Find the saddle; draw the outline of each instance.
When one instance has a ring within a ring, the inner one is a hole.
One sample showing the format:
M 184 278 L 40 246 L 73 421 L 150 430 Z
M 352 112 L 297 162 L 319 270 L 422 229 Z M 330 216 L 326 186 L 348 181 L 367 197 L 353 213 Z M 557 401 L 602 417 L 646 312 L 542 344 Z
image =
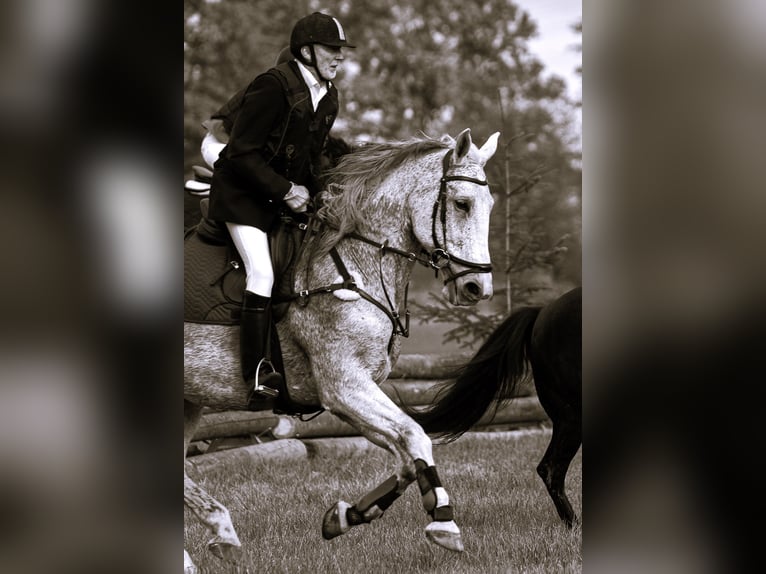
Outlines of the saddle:
M 225 225 L 208 218 L 209 199 L 205 198 L 200 201 L 201 218 L 197 226 L 186 231 L 184 239 L 184 320 L 188 322 L 230 325 L 238 325 L 245 285 L 245 270 L 240 256 L 230 237 Z M 281 216 L 276 230 L 268 235 L 275 280 L 272 298 L 276 303 L 273 310 L 275 321 L 279 321 L 285 314 L 293 292 L 292 283 L 294 263 L 301 248 L 308 227 L 306 223 L 287 214 Z
M 200 201 L 201 218 L 197 226 L 186 231 L 184 239 L 184 321 L 204 324 L 239 325 L 246 278 L 242 260 L 230 237 L 225 225 L 208 218 L 209 199 L 205 198 Z M 295 263 L 305 240 L 307 224 L 285 213 L 280 218 L 276 230 L 270 234 L 269 241 L 275 277 L 275 283 L 272 295 L 273 304 L 272 313 L 275 324 L 283 318 L 293 298 L 293 280 Z M 308 414 L 323 410 L 321 406 L 307 406 L 291 401 L 285 384 L 274 404 L 274 412 L 289 414 Z M 276 328 L 271 330 L 271 361 L 276 369 L 284 375 L 284 367 Z

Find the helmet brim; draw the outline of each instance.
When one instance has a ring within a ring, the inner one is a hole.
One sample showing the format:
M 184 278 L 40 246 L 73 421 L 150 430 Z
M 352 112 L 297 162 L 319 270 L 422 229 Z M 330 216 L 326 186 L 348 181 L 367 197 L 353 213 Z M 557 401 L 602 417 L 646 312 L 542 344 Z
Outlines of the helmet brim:
M 355 47 L 357 46 L 349 44 L 345 42 L 339 42 L 341 41 L 337 42 L 316 42 L 317 44 L 334 47 L 357 48 Z

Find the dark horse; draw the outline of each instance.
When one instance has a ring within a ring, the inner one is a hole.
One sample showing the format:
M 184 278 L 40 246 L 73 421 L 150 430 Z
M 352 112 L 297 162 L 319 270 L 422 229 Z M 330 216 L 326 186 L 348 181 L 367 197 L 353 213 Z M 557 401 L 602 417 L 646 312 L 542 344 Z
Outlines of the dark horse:
M 493 403 L 496 409 L 514 396 L 518 385 L 530 374 L 530 367 L 539 400 L 552 422 L 553 427 L 551 441 L 537 469 L 562 520 L 570 527 L 576 517 L 565 491 L 565 478 L 570 464 L 581 444 L 582 435 L 581 420 L 581 356 L 582 292 L 579 286 L 546 306 L 520 308 L 504 320 L 488 338 L 474 356 L 438 394 L 435 402 L 424 411 L 408 413 L 430 433 L 434 433 L 448 442 L 455 440 L 475 425 Z

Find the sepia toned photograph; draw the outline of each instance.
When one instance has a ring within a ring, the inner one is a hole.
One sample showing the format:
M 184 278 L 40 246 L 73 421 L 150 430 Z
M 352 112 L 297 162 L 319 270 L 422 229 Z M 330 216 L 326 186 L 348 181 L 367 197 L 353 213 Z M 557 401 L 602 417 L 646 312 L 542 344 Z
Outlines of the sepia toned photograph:
M 184 2 L 184 449 L 184 555 L 186 572 L 581 572 L 581 354 L 581 168 L 581 8 L 570 2 L 302 2 L 290 3 L 211 1 Z
M 756 1 L 643 3 L 626 0 L 488 0 L 479 2 L 368 0 L 184 0 L 182 51 L 177 7 L 146 0 L 7 0 L 0 21 L 0 560 L 2 573 L 434 573 L 701 573 L 760 572 L 760 473 L 766 276 L 763 263 L 766 174 L 765 9 Z M 184 459 L 177 457 L 184 422 Z

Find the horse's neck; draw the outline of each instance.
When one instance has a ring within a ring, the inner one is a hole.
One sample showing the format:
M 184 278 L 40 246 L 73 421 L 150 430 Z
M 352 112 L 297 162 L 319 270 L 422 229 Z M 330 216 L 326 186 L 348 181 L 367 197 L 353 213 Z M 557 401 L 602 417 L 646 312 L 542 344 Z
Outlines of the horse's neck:
M 381 243 L 387 242 L 392 246 L 407 250 L 414 249 L 416 243 L 412 231 L 411 221 L 405 209 L 406 202 L 400 197 L 394 198 L 378 194 L 367 206 L 357 228 L 359 234 Z
M 363 215 L 357 227 L 357 233 L 374 242 L 409 252 L 417 253 L 419 248 L 412 231 L 411 219 L 406 212 L 406 201 L 401 193 L 394 193 L 386 189 L 381 189 L 365 206 Z M 390 252 L 383 255 L 380 249 L 354 238 L 346 237 L 340 243 L 338 248 L 344 260 L 349 260 L 361 275 L 364 282 L 373 291 L 382 290 L 381 281 L 381 266 L 386 289 L 391 297 L 401 298 L 412 271 L 413 263 L 406 258 Z

